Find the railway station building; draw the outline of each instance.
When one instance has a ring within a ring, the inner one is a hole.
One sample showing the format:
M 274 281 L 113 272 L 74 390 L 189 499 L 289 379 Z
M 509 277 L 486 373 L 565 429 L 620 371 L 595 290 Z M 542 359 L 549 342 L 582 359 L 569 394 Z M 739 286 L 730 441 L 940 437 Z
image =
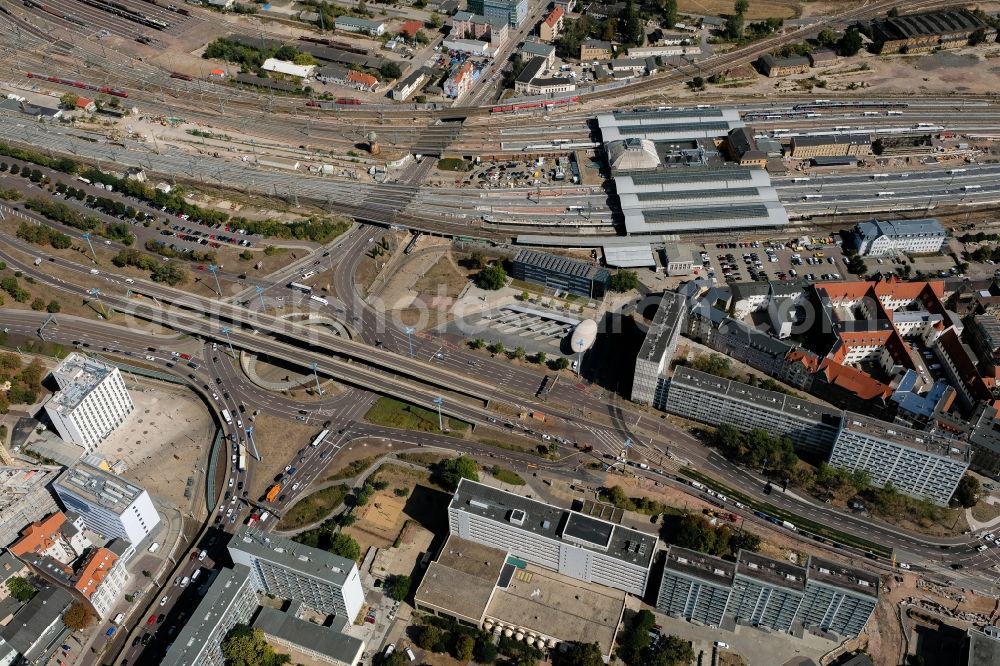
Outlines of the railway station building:
M 610 285 L 611 276 L 608 270 L 598 265 L 574 259 L 525 249 L 521 249 L 512 261 L 512 272 L 515 279 L 543 286 L 547 289 L 559 290 L 586 298 L 602 298 Z

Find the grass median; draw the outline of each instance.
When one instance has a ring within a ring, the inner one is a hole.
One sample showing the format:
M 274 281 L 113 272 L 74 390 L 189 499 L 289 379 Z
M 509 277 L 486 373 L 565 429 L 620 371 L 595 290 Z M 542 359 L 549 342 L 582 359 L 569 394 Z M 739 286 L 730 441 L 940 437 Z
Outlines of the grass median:
M 892 549 L 868 540 L 834 529 L 768 503 L 756 499 L 733 489 L 699 472 L 686 468 L 682 468 L 678 471 L 684 475 L 703 484 L 708 487 L 746 505 L 750 509 L 762 512 L 770 516 L 793 523 L 800 532 L 804 532 L 807 536 L 814 535 L 845 545 L 868 551 L 884 557 L 891 557 Z
M 384 426 L 427 432 L 440 432 L 438 412 L 387 397 L 381 397 L 368 411 L 365 415 L 365 420 L 371 423 Z M 444 417 L 444 422 L 451 433 L 464 433 L 471 427 L 467 422 L 449 417 Z
M 317 491 L 303 498 L 288 510 L 277 524 L 276 529 L 283 530 L 291 530 L 300 528 L 327 518 L 344 500 L 351 490 L 347 485 L 337 485 Z

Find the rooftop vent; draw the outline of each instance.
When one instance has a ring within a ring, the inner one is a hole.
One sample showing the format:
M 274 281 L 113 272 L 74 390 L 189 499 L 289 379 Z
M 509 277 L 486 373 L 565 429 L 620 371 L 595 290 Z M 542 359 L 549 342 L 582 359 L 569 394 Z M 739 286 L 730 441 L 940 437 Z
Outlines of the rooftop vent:
M 526 517 L 526 513 L 522 510 L 518 509 L 515 509 L 510 511 L 508 515 L 508 521 L 513 524 L 520 526 L 523 526 Z
M 676 559 L 677 563 L 683 564 L 687 564 L 688 562 L 687 558 L 681 557 L 677 557 Z

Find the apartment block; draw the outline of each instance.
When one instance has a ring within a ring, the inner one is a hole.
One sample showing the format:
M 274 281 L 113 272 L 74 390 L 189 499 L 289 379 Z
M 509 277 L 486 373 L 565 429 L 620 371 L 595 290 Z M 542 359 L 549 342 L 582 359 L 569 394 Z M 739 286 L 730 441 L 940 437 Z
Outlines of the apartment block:
M 728 561 L 676 546 L 669 547 L 656 604 L 657 610 L 666 614 L 713 627 L 721 627 L 727 610 L 731 593 L 736 565 Z
M 565 10 L 560 6 L 556 5 L 555 7 L 541 23 L 539 26 L 539 39 L 543 42 L 551 42 L 558 38 L 562 32 Z
M 117 428 L 121 425 L 134 408 L 134 404 L 127 390 L 119 369 L 74 351 L 53 370 L 52 374 L 60 389 L 45 405 L 46 413 L 62 439 L 82 447 L 85 453 L 90 453 Z
M 136 547 L 153 531 L 160 522 L 160 518 L 146 490 L 121 478 L 114 474 L 82 462 L 65 471 L 53 484 L 54 491 L 66 508 L 79 514 L 89 529 L 102 535 L 108 539 L 124 538 Z
M 59 508 L 49 487 L 59 474 L 60 468 L 45 466 L 32 466 L 30 467 L 0 467 L 0 547 L 5 547 L 17 539 L 21 530 L 24 526 L 40 520 L 47 515 L 57 512 Z
M 806 588 L 806 569 L 779 560 L 775 560 L 741 550 L 738 556 L 737 566 L 733 583 L 733 592 L 727 611 L 736 624 L 743 624 L 788 633 L 792 631 Z
M 84 525 L 81 517 L 75 516 L 74 521 L 68 521 L 66 515 L 57 511 L 43 519 L 30 524 L 22 530 L 21 537 L 9 546 L 9 551 L 17 557 L 32 555 L 48 557 L 62 564 L 70 564 L 93 545 L 83 532 Z
M 631 398 L 634 401 L 645 404 L 658 404 L 657 391 L 661 383 L 661 377 L 668 368 L 675 353 L 678 340 L 685 325 L 687 310 L 683 295 L 668 290 L 663 296 L 651 323 L 636 359 Z
M 249 568 L 253 589 L 285 599 L 294 599 L 319 612 L 346 617 L 350 622 L 355 619 L 364 603 L 364 595 L 357 566 L 354 561 L 274 535 L 269 535 L 246 526 L 240 526 L 228 546 L 233 562 Z
M 675 369 L 669 385 L 664 406 L 665 411 L 693 420 L 715 426 L 725 423 L 746 431 L 761 428 L 774 435 L 788 437 L 797 449 L 817 455 L 830 455 L 841 424 L 842 412 L 784 394 L 766 390 L 712 375 L 684 366 Z
M 882 486 L 891 481 L 898 491 L 919 499 L 927 498 L 939 505 L 947 505 L 956 487 L 969 465 L 971 457 L 970 448 L 966 442 L 943 437 L 939 435 L 877 420 L 857 413 L 847 412 L 836 438 L 829 461 L 831 465 L 851 470 L 861 469 L 869 473 L 873 484 Z
M 811 556 L 807 565 L 806 589 L 797 619 L 806 629 L 833 632 L 844 637 L 855 637 L 861 632 L 874 611 L 878 600 L 879 586 L 879 577 L 875 574 L 834 562 Z
M 72 631 L 63 623 L 63 615 L 73 602 L 73 597 L 66 591 L 57 587 L 45 586 L 34 597 L 16 612 L 12 619 L 0 628 L 0 664 L 6 666 L 28 664 L 47 664 L 55 660 L 56 653 Z
M 469 0 L 468 5 L 468 11 L 484 16 L 488 19 L 502 19 L 508 22 L 511 27 L 517 27 L 528 15 L 528 0 Z
M 652 558 L 657 546 L 657 537 L 575 511 L 564 509 L 468 480 L 463 478 L 450 503 L 448 511 L 450 533 L 471 541 L 505 551 L 516 557 L 567 576 L 621 590 L 639 596 L 644 595 Z
M 107 619 L 112 613 L 123 594 L 128 580 L 128 574 L 121 556 L 130 545 L 120 539 L 110 542 L 109 547 L 100 547 L 93 550 L 79 567 L 73 576 L 73 588 L 90 603 L 101 619 Z
M 232 569 L 222 569 L 189 619 L 183 626 L 159 666 L 225 666 L 226 661 L 222 654 L 221 645 L 229 631 L 238 624 L 248 625 L 259 604 L 249 568 L 237 563 Z

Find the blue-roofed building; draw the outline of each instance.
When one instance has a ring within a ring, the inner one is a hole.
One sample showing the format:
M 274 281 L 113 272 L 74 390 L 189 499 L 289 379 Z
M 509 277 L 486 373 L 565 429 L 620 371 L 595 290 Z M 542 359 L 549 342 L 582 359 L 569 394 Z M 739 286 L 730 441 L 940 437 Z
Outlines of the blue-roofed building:
M 935 218 L 926 219 L 886 221 L 875 220 L 859 223 L 854 229 L 853 238 L 859 254 L 866 256 L 884 256 L 898 252 L 921 254 L 935 253 L 939 252 L 947 236 L 947 232 Z
M 528 16 L 528 0 L 470 0 L 468 4 L 468 11 L 486 17 L 487 19 L 496 18 L 505 19 L 511 27 L 516 27 Z

